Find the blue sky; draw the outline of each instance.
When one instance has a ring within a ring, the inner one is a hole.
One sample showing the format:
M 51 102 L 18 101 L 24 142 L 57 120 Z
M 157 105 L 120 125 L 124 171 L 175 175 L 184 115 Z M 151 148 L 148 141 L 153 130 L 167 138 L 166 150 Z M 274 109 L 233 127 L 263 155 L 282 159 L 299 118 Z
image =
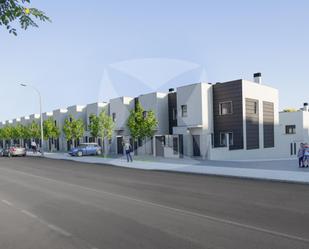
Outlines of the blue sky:
M 40 29 L 30 29 L 26 32 L 20 31 L 17 37 L 10 35 L 2 28 L 0 32 L 1 41 L 0 52 L 0 121 L 38 112 L 37 100 L 32 90 L 17 86 L 20 81 L 31 84 L 39 88 L 43 96 L 44 111 L 50 111 L 57 108 L 77 104 L 85 104 L 122 95 L 133 96 L 153 90 L 166 90 L 170 87 L 206 80 L 210 82 L 226 81 L 240 78 L 251 79 L 254 72 L 262 71 L 264 83 L 280 90 L 280 108 L 301 106 L 303 102 L 309 102 L 308 70 L 309 66 L 309 34 L 308 30 L 309 20 L 309 1 L 242 1 L 238 0 L 232 1 L 225 0 L 211 1 L 204 0 L 178 1 L 174 0 L 122 1 L 89 0 L 85 1 L 44 1 L 34 0 L 32 5 L 45 11 L 54 21 L 50 24 L 40 24 Z M 136 78 L 137 74 L 142 77 Z

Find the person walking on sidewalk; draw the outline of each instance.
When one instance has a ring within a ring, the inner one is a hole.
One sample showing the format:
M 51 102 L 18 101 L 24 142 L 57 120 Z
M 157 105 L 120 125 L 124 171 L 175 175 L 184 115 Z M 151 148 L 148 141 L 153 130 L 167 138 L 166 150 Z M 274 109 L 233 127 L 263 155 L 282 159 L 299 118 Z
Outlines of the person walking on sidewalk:
M 127 162 L 131 162 L 129 161 L 133 162 L 132 156 L 131 155 L 132 147 L 130 143 L 128 142 L 126 142 L 124 146 L 125 147 L 125 151 L 127 160 Z
M 304 147 L 304 153 L 303 162 L 303 166 L 301 167 L 305 167 L 308 168 L 309 164 L 309 145 L 307 144 L 305 144 Z
M 33 140 L 31 143 L 31 147 L 34 154 L 38 153 L 37 152 L 37 145 L 35 141 Z
M 300 143 L 300 146 L 298 151 L 298 155 L 299 167 L 304 167 L 304 144 L 302 143 Z

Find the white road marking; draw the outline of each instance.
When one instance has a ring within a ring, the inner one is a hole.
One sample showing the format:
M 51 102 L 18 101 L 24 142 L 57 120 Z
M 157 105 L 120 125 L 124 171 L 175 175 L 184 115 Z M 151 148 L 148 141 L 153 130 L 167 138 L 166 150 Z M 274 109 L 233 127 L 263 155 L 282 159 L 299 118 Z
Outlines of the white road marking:
M 44 177 L 16 170 L 8 169 L 0 167 L 3 171 L 14 172 L 24 175 L 40 179 L 42 180 L 70 186 L 102 194 L 108 195 L 122 199 L 128 200 L 151 206 L 160 208 L 179 213 L 186 215 L 193 216 L 206 219 L 220 223 L 236 226 L 242 228 L 249 229 L 255 231 L 264 233 L 285 238 L 304 242 L 309 243 L 309 239 L 284 233 L 279 232 L 255 226 L 237 222 L 225 219 L 212 216 L 206 215 L 191 211 L 175 208 L 163 205 L 148 201 L 138 199 L 126 196 L 105 191 L 101 190 L 94 189 L 74 184 L 61 181 L 46 177 Z
M 39 218 L 37 216 L 30 212 L 26 210 L 21 210 L 22 213 L 26 215 L 31 217 L 32 218 L 36 218 L 34 219 Z
M 4 200 L 1 200 L 3 203 L 9 206 L 15 206 L 10 202 L 9 201 L 2 199 Z
M 61 228 L 51 224 L 47 224 L 48 227 L 53 230 L 65 236 L 70 237 L 71 235 L 70 233 L 66 231 Z

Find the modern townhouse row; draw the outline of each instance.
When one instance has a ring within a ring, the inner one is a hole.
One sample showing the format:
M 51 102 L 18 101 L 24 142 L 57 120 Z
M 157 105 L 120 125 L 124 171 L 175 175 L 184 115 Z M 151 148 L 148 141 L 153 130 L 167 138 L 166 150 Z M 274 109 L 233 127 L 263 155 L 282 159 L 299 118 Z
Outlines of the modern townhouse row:
M 145 154 L 154 156 L 174 158 L 193 157 L 215 160 L 231 160 L 277 158 L 284 158 L 296 155 L 297 148 L 300 142 L 306 142 L 309 138 L 309 120 L 308 105 L 296 112 L 279 112 L 278 107 L 279 97 L 278 90 L 262 84 L 261 73 L 255 73 L 252 81 L 242 79 L 225 82 L 209 83 L 199 83 L 181 86 L 176 89 L 170 89 L 165 93 L 157 92 L 145 94 L 135 97 L 121 97 L 112 99 L 107 103 L 95 103 L 84 106 L 77 105 L 44 113 L 43 120 L 52 117 L 61 131 L 60 137 L 54 141 L 44 141 L 44 148 L 59 151 L 68 151 L 69 145 L 62 131 L 65 119 L 71 116 L 82 119 L 86 128 L 83 139 L 77 142 L 95 142 L 88 129 L 90 114 L 98 114 L 103 110 L 111 116 L 115 124 L 113 138 L 108 141 L 108 153 L 114 155 L 123 154 L 123 141 L 130 141 L 136 154 L 141 155 Z M 138 100 L 146 112 L 151 110 L 155 113 L 158 123 L 154 136 L 144 141 L 133 142 L 131 138 L 127 123 L 130 112 L 135 106 Z M 36 114 L 0 123 L 0 126 L 21 124 L 26 125 L 34 121 L 39 121 L 40 116 Z M 102 144 L 99 138 L 98 143 Z

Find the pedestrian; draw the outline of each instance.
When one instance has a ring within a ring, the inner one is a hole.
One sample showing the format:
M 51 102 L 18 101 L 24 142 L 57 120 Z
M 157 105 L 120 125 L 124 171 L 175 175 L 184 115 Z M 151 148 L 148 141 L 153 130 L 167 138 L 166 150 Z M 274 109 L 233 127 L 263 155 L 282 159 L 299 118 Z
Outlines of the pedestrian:
M 126 142 L 124 146 L 127 160 L 128 163 L 129 161 L 133 162 L 133 160 L 131 155 L 132 147 L 130 143 L 128 142 Z
M 298 152 L 298 157 L 299 167 L 304 167 L 304 144 L 302 143 L 300 143 L 300 146 Z
M 35 141 L 33 140 L 31 143 L 31 147 L 34 154 L 36 154 L 37 150 L 37 145 Z
M 305 144 L 304 147 L 304 153 L 303 162 L 303 166 L 301 167 L 305 167 L 308 168 L 309 164 L 309 145 L 307 144 Z

